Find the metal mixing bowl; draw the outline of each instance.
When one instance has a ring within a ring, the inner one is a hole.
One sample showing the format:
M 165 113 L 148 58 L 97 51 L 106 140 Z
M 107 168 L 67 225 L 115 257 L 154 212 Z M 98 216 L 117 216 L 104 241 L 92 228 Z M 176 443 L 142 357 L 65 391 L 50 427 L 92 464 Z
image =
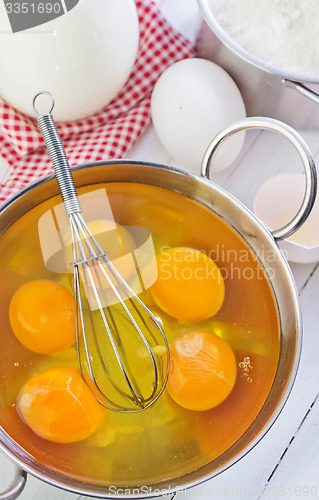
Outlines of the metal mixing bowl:
M 269 429 L 279 414 L 285 403 L 294 382 L 300 355 L 302 330 L 297 292 L 290 269 L 276 242 L 294 232 L 306 219 L 314 203 L 316 192 L 316 179 L 315 166 L 307 147 L 299 135 L 289 127 L 269 119 L 247 119 L 230 127 L 214 139 L 208 149 L 204 159 L 202 177 L 169 166 L 132 161 L 112 161 L 93 163 L 77 167 L 73 170 L 76 186 L 84 186 L 100 183 L 127 182 L 148 184 L 175 191 L 200 203 L 223 218 L 247 243 L 263 267 L 271 285 L 277 305 L 280 323 L 281 337 L 280 357 L 274 382 L 268 397 L 258 416 L 239 440 L 220 456 L 201 468 L 190 473 L 159 484 L 140 487 L 130 484 L 126 485 L 124 494 L 126 498 L 140 498 L 152 496 L 152 492 L 157 489 L 156 496 L 199 484 L 225 470 L 245 455 L 262 437 Z M 306 190 L 302 206 L 292 221 L 283 228 L 273 233 L 269 232 L 265 227 L 250 211 L 231 195 L 208 180 L 211 161 L 221 144 L 236 131 L 249 128 L 266 128 L 282 134 L 292 142 L 301 157 L 304 166 L 306 178 Z M 0 447 L 21 469 L 20 475 L 16 481 L 1 499 L 13 500 L 23 488 L 26 476 L 22 469 L 47 482 L 52 485 L 80 494 L 104 498 L 116 498 L 121 495 L 119 491 L 97 484 L 86 483 L 60 474 L 41 465 L 13 441 L 10 436 L 0 429 Z M 4 232 L 24 214 L 47 199 L 59 193 L 56 180 L 52 174 L 29 186 L 6 202 L 0 209 L 0 235 Z
M 255 57 L 237 44 L 224 30 L 217 21 L 213 13 L 212 4 L 209 0 L 198 0 L 201 12 L 205 21 L 200 31 L 196 45 L 198 56 L 211 60 L 225 69 L 235 81 L 243 97 L 246 107 L 248 116 L 260 115 L 273 117 L 284 121 L 297 128 L 315 128 L 319 126 L 319 76 L 315 78 L 291 72 L 283 71 Z

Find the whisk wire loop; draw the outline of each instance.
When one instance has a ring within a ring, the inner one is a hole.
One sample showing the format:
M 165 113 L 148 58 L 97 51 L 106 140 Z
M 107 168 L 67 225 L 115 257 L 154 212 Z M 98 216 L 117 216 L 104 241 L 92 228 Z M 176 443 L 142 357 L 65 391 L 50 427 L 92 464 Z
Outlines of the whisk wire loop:
M 90 233 L 90 231 L 81 214 L 76 214 L 70 215 L 70 220 L 75 243 L 74 247 L 78 249 L 74 255 L 74 264 L 78 269 L 79 263 L 83 268 L 83 276 L 85 288 L 91 287 L 110 342 L 112 346 L 118 365 L 129 389 L 133 401 L 137 406 L 142 407 L 154 398 L 159 382 L 159 374 L 155 358 L 150 345 L 134 317 L 130 311 L 106 270 L 101 261 L 105 264 L 112 274 L 118 285 L 122 286 L 127 299 L 133 298 L 138 300 L 138 297 L 118 272 L 116 268 L 105 254 L 100 246 Z M 101 280 L 98 270 L 100 270 L 118 300 L 118 302 L 124 310 L 143 342 L 151 359 L 154 372 L 154 381 L 151 393 L 150 395 L 142 397 L 141 392 L 133 377 L 131 381 L 127 369 L 125 369 L 110 327 L 104 311 L 105 306 L 102 303 L 96 288 L 92 271 L 88 263 L 89 260 L 96 261 L 93 270 L 100 289 L 103 291 Z M 103 394 L 94 376 L 88 345 L 86 339 L 86 335 L 84 335 L 84 340 L 87 366 L 91 377 L 94 381 L 100 394 Z M 149 309 L 142 303 L 146 311 L 154 317 L 154 321 L 158 322 L 157 318 L 153 315 Z M 83 320 L 83 314 L 81 314 L 81 322 L 82 330 L 86 328 Z M 136 312 L 139 312 L 133 302 L 131 302 Z M 140 313 L 138 318 L 142 319 L 144 326 L 146 325 Z M 102 256 L 100 261 L 97 255 Z M 98 253 L 95 253 L 94 245 Z M 119 408 L 123 411 L 123 406 Z
M 85 345 L 85 349 L 86 357 L 85 359 L 87 368 L 92 381 L 96 390 L 93 390 L 95 396 L 99 403 L 108 408 L 112 409 L 112 410 L 121 412 L 126 411 L 125 407 L 118 405 L 112 401 L 105 395 L 95 377 L 93 370 L 91 361 L 91 357 L 88 350 L 88 346 L 87 339 L 85 335 L 83 335 L 83 341 Z M 78 311 L 76 311 L 76 340 L 80 371 L 83 379 L 88 387 L 92 390 L 92 388 L 87 379 L 86 373 L 83 367 L 84 366 L 81 355 L 80 334 L 78 326 Z M 75 272 L 75 297 L 78 298 L 80 304 L 82 302 L 80 284 L 78 269 Z M 81 326 L 83 330 L 85 328 L 83 312 L 82 308 L 80 306 L 80 312 Z M 108 374 L 107 368 L 104 365 L 105 371 Z M 122 393 L 120 388 L 116 387 L 117 390 Z
M 158 319 L 140 299 L 129 285 L 123 278 L 116 268 L 108 258 L 96 240 L 92 238 L 90 243 L 90 239 L 85 240 L 88 246 L 91 255 L 94 254 L 94 250 L 91 244 L 91 242 L 93 243 L 100 254 L 103 261 L 106 265 L 119 285 L 123 285 L 124 286 L 123 290 L 127 296 L 127 298 L 134 297 L 148 314 L 152 317 L 155 322 L 158 323 Z M 143 333 L 138 326 L 130 312 L 123 301 L 122 302 L 121 297 L 105 269 L 101 264 L 99 260 L 97 260 L 99 266 L 102 272 L 125 311 L 129 316 L 140 335 L 152 359 L 156 371 L 157 373 L 153 352 Z M 88 234 L 90 234 L 89 229 L 81 214 L 75 214 L 74 217 L 79 221 L 82 234 L 85 237 L 84 227 Z
M 77 246 L 79 251 L 81 260 L 81 264 L 84 268 L 83 279 L 84 277 L 84 284 L 86 289 L 91 286 L 96 301 L 110 342 L 114 351 L 116 358 L 118 364 L 133 397 L 134 402 L 139 405 L 140 397 L 138 397 L 133 388 L 123 364 L 106 317 L 104 311 L 99 295 L 97 292 L 91 269 L 86 260 L 86 255 L 84 247 L 81 240 L 81 232 L 85 242 L 90 258 L 94 260 L 93 248 L 87 236 L 81 227 L 77 223 L 77 221 L 74 213 L 70 217 L 70 222 L 73 229 L 74 242 L 77 241 L 78 245 L 74 244 L 75 252 L 76 252 L 74 265 L 78 268 L 77 259 L 78 261 Z M 90 375 L 99 389 L 100 394 L 103 394 L 94 376 L 86 335 L 84 335 L 84 339 L 86 358 Z M 81 321 L 82 331 L 85 330 L 85 326 L 82 309 L 81 316 Z M 105 275 L 106 279 L 115 292 L 114 286 L 106 273 Z M 97 259 L 97 262 L 101 271 L 105 272 L 100 262 Z M 96 273 L 96 276 L 99 282 L 100 278 L 94 265 L 93 267 Z M 81 295 L 81 291 L 79 287 L 79 292 Z M 87 282 L 87 278 L 89 279 L 89 283 Z

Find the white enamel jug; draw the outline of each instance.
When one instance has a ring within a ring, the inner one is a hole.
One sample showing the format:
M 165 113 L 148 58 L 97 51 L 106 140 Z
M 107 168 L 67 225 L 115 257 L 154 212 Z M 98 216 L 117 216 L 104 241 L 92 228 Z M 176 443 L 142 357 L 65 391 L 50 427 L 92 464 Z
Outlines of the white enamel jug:
M 137 53 L 139 40 L 139 24 L 134 0 L 54 0 L 40 2 L 28 1 L 20 3 L 0 1 L 0 96 L 18 110 L 33 117 L 32 99 L 38 91 L 45 90 L 55 95 L 56 103 L 54 115 L 56 121 L 71 121 L 92 115 L 102 109 L 115 97 L 125 84 L 134 65 Z M 18 31 L 14 32 L 16 18 L 21 25 Z M 50 12 L 54 15 L 54 8 L 57 17 L 48 21 Z M 14 9 L 25 9 L 15 17 Z M 23 22 L 32 26 L 24 30 Z

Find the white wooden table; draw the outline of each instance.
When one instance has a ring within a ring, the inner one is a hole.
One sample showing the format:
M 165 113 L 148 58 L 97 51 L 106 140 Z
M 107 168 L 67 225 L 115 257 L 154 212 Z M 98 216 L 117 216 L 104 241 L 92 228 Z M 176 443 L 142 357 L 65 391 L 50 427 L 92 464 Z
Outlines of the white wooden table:
M 239 462 L 212 480 L 176 496 L 181 500 L 198 500 L 207 497 L 231 498 L 237 500 L 267 498 L 319 498 L 319 401 L 318 397 L 319 381 L 319 289 L 317 285 L 319 278 L 319 263 L 301 265 L 291 264 L 292 270 L 299 290 L 304 326 L 304 338 L 302 356 L 299 370 L 295 384 L 286 406 L 269 432 L 255 448 Z M 254 196 L 259 186 L 268 178 L 282 171 L 301 172 L 301 163 L 293 149 L 282 137 L 265 132 L 250 132 L 247 136 L 245 147 L 237 161 L 227 170 L 213 177 L 214 181 L 223 186 L 251 208 Z M 200 18 L 196 0 L 157 0 L 164 13 L 171 22 L 190 39 L 194 41 Z M 161 145 L 151 125 L 127 156 L 127 158 L 177 165 Z M 54 488 L 30 476 L 25 489 L 21 495 L 21 500 L 84 500 L 83 497 Z M 0 455 L 0 492 L 7 486 L 13 473 L 13 466 L 7 458 Z M 299 131 L 310 147 L 315 158 L 319 161 L 319 130 L 304 131 Z M 0 176 L 5 171 L 6 165 L 0 159 Z M 199 173 L 200 165 L 194 165 L 194 172 Z

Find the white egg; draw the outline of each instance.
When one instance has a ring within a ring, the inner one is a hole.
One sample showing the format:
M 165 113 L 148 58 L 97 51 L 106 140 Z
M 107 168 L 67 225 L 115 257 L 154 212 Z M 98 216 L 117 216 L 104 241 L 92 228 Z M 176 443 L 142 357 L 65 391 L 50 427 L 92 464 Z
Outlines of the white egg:
M 195 58 L 180 61 L 171 66 L 160 76 L 153 90 L 151 106 L 153 125 L 164 147 L 172 156 L 179 166 L 198 172 L 205 152 L 209 144 L 217 134 L 232 123 L 246 117 L 245 106 L 241 95 L 236 85 L 230 76 L 219 66 L 207 60 Z M 235 159 L 239 153 L 244 141 L 245 134 L 241 132 L 232 136 L 220 149 L 212 166 L 214 171 L 220 171 L 228 167 Z

